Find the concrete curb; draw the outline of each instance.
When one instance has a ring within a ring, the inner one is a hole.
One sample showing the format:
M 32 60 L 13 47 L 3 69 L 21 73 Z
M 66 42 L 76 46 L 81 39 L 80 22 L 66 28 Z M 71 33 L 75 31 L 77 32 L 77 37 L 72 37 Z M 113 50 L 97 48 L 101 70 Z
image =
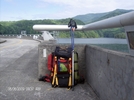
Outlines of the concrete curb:
M 36 39 L 32 39 L 39 42 L 41 42 L 39 43 L 46 42 L 46 40 Z M 56 40 L 51 39 L 49 40 L 47 41 L 55 41 L 56 43 Z
M 0 40 L 0 44 L 6 42 L 8 40 Z
M 39 42 L 41 42 L 39 43 L 43 42 L 43 40 L 37 39 L 32 39 Z

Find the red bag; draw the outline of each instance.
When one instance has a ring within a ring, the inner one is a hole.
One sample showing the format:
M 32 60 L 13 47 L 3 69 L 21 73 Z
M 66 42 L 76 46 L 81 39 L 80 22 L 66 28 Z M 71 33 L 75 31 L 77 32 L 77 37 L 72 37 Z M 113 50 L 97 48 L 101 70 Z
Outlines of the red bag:
M 49 54 L 48 57 L 48 64 L 47 62 L 48 66 L 48 70 L 51 71 L 52 70 L 53 62 L 53 54 Z
M 39 81 L 50 82 L 51 82 L 51 76 L 47 74 L 44 76 L 40 76 Z

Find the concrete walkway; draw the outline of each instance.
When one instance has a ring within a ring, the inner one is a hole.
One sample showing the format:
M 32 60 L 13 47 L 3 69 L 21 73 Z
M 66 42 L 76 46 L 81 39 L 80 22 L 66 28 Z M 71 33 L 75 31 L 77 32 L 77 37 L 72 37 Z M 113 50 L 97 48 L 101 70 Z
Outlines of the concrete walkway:
M 38 61 L 38 49 L 36 46 L 35 48 L 29 51 L 22 56 L 14 62 L 8 66 L 0 70 L 0 100 L 98 100 L 96 96 L 92 90 L 87 83 L 83 84 L 80 84 L 76 86 L 74 91 L 70 90 L 68 90 L 65 88 L 52 88 L 50 83 L 47 83 L 38 81 L 38 67 L 37 69 Z

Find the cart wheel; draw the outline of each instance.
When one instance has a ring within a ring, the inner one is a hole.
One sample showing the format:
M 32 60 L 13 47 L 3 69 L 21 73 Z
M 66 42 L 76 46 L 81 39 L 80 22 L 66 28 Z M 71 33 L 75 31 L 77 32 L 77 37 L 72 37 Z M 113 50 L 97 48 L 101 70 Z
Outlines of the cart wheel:
M 74 87 L 72 87 L 72 91 L 74 91 Z

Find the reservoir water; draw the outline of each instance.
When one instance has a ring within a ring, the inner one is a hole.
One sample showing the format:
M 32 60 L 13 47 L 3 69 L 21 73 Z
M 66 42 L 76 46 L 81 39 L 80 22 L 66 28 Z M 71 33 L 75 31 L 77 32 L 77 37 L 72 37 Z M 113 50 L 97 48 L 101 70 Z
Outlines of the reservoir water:
M 74 41 L 75 44 L 81 44 L 94 45 L 104 48 L 112 50 L 124 52 L 128 52 L 127 40 L 125 39 L 110 38 L 75 38 Z M 57 41 L 57 43 L 71 43 L 71 39 L 69 38 L 58 38 Z
M 127 40 L 126 39 L 122 39 L 110 38 L 75 38 L 74 40 L 75 44 L 127 44 Z M 59 43 L 71 43 L 71 39 L 69 38 L 58 38 L 57 41 Z

